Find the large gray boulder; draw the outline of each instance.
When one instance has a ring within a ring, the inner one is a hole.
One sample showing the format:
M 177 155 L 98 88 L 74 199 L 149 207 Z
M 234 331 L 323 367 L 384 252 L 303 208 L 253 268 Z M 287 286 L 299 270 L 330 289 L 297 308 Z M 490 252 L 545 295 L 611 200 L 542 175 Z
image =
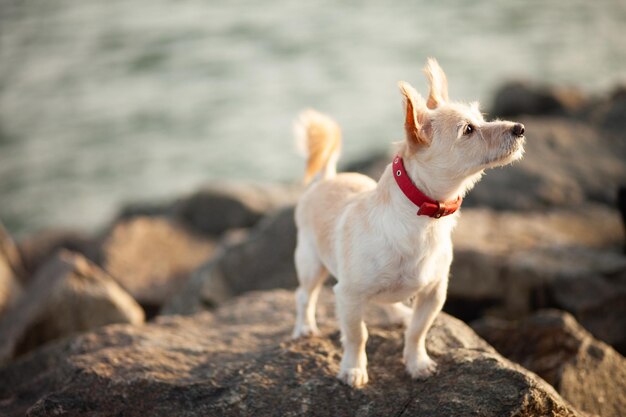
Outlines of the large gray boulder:
M 582 411 L 605 417 L 621 417 L 626 409 L 626 359 L 609 346 L 595 339 L 577 323 L 571 315 L 557 310 L 544 310 L 518 322 L 510 322 L 493 318 L 482 319 L 472 324 L 474 330 L 496 348 L 498 352 L 536 373 L 553 386 L 566 399 Z
M 293 293 L 284 290 L 251 293 L 223 306 L 214 313 L 203 313 L 190 317 L 176 316 L 159 318 L 156 322 L 141 327 L 122 325 L 111 326 L 40 350 L 0 370 L 0 413 L 10 416 L 116 416 L 240 416 L 247 415 L 270 416 L 458 416 L 462 415 L 499 416 L 579 416 L 578 412 L 557 394 L 552 387 L 532 373 L 502 357 L 463 323 L 445 314 L 439 316 L 428 336 L 427 346 L 440 365 L 439 373 L 428 380 L 412 381 L 401 363 L 402 329 L 392 326 L 372 326 L 368 343 L 370 384 L 358 391 L 336 380 L 341 349 L 338 333 L 330 316 L 332 296 L 323 292 L 320 313 L 321 337 L 292 341 L 289 337 L 293 320 Z
M 251 228 L 268 213 L 285 206 L 293 205 L 302 191 L 303 186 L 255 182 L 222 181 L 203 185 L 195 191 L 173 201 L 161 201 L 135 202 L 128 204 L 121 209 L 112 224 L 116 224 L 137 217 L 155 217 L 166 218 L 182 225 L 195 233 L 204 235 L 210 238 L 216 238 L 233 229 Z
M 286 207 L 267 216 L 242 239 L 233 244 L 224 244 L 212 259 L 194 272 L 184 288 L 167 303 L 162 312 L 166 314 L 190 314 L 205 309 L 210 309 L 237 295 L 250 291 L 279 288 L 296 288 L 297 278 L 293 258 L 296 242 L 296 231 L 293 207 Z
M 590 102 L 585 108 L 581 116 L 585 119 L 622 139 L 626 139 L 626 84 L 618 85 L 607 95 L 602 97 L 598 97 Z
M 252 227 L 264 216 L 275 209 L 292 204 L 296 201 L 300 191 L 300 187 L 296 186 L 291 187 L 273 184 L 224 182 L 207 186 L 186 197 L 179 200 L 172 206 L 171 211 L 174 217 L 185 224 L 193 230 L 212 236 L 218 236 L 230 229 Z
M 448 297 L 448 303 L 484 304 L 484 309 L 465 319 L 473 319 L 485 312 L 503 317 L 521 317 L 539 308 L 556 307 L 572 312 L 583 325 L 597 337 L 621 350 L 626 344 L 626 330 L 623 325 L 626 302 L 626 278 L 626 257 L 618 249 L 625 236 L 618 212 L 600 205 L 586 205 L 568 210 L 555 209 L 541 213 L 494 212 L 489 210 L 464 209 L 453 235 L 455 255 L 452 265 Z
M 113 323 L 122 323 L 141 324 L 144 320 L 144 313 L 140 306 L 108 275 L 80 255 L 62 251 L 41 268 L 23 294 L 0 320 L 0 363 L 5 362 L 48 341 Z
M 617 272 L 603 275 L 598 273 L 574 279 L 564 276 L 557 278 L 549 287 L 548 297 L 551 301 L 548 306 L 562 309 L 571 312 L 581 324 L 597 338 L 611 345 L 622 354 L 626 354 L 626 267 Z
M 356 172 L 364 174 L 378 181 L 388 164 L 390 164 L 393 158 L 393 154 L 390 150 L 386 152 L 378 152 L 361 159 L 349 162 L 341 172 Z
M 497 212 L 485 209 L 463 209 L 457 226 L 453 233 L 455 256 L 453 260 L 449 295 L 480 299 L 491 298 L 504 300 L 512 315 L 528 312 L 530 307 L 530 293 L 537 287 L 564 275 L 582 277 L 597 273 L 610 274 L 621 270 L 626 264 L 626 258 L 616 250 L 624 235 L 617 212 L 601 205 L 587 205 L 567 210 L 558 209 L 542 212 L 521 213 L 515 212 Z
M 26 281 L 29 282 L 39 268 L 55 256 L 60 249 L 65 249 L 72 252 L 79 253 L 91 260 L 95 260 L 97 254 L 98 240 L 82 232 L 71 229 L 55 228 L 42 230 L 21 239 L 17 242 L 17 247 L 23 263 L 26 274 Z
M 587 99 L 582 92 L 574 88 L 558 87 L 554 87 L 534 84 L 526 81 L 511 81 L 499 87 L 495 94 L 491 110 L 490 115 L 494 117 L 509 117 L 523 115 L 552 115 L 556 114 L 561 115 L 575 113 L 587 104 Z
M 183 287 L 190 273 L 213 255 L 215 244 L 211 239 L 192 233 L 178 223 L 165 218 L 141 216 L 120 222 L 114 226 L 103 240 L 100 251 L 99 264 L 124 288 L 141 304 L 149 308 L 159 308 Z

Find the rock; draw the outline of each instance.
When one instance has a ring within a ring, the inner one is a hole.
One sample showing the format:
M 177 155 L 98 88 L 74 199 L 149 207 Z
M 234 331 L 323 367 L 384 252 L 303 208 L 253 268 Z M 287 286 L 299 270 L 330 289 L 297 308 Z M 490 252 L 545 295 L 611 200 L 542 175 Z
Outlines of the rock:
M 0 222 L 0 317 L 14 304 L 21 294 L 22 286 L 25 279 L 26 273 L 23 267 L 19 253 L 11 237 Z
M 27 273 L 20 253 L 15 243 L 12 238 L 0 222 L 0 257 L 16 278 L 20 280 L 24 280 Z
M 103 242 L 99 259 L 100 265 L 141 304 L 149 309 L 157 309 L 182 288 L 190 273 L 212 256 L 215 246 L 212 240 L 191 233 L 181 226 L 165 218 L 136 217 L 115 225 Z
M 448 298 L 448 303 L 470 302 L 482 302 L 490 313 L 506 317 L 518 317 L 543 307 L 559 307 L 574 313 L 585 324 L 598 320 L 607 327 L 596 333 L 593 326 L 589 328 L 596 336 L 619 346 L 626 338 L 620 322 L 620 310 L 617 305 L 626 301 L 618 280 L 609 278 L 621 274 L 626 268 L 626 257 L 616 249 L 624 237 L 618 213 L 602 205 L 587 205 L 568 210 L 555 209 L 542 213 L 495 212 L 487 210 L 465 209 L 453 234 L 455 256 L 452 264 Z M 477 311 L 470 317 L 464 316 L 464 320 L 473 320 L 485 311 Z M 616 306 L 614 312 L 607 313 L 603 306 Z M 585 290 L 575 291 L 581 286 L 586 286 Z M 608 316 L 616 319 L 602 320 Z M 612 339 L 607 340 L 608 333 Z
M 544 307 L 560 307 L 571 312 L 598 337 L 620 349 L 626 338 L 621 321 L 624 292 L 614 277 L 626 268 L 626 257 L 614 249 L 625 239 L 618 213 L 602 205 L 585 205 L 574 209 L 556 209 L 541 213 L 496 212 L 484 209 L 463 209 L 459 224 L 453 235 L 455 250 L 446 310 L 460 315 L 464 320 L 471 321 L 487 312 L 505 317 L 516 317 Z M 297 281 L 293 260 L 296 233 L 292 209 L 285 209 L 263 221 L 242 242 L 221 248 L 216 256 L 193 274 L 186 286 L 161 312 L 168 314 L 189 314 L 214 307 L 234 296 L 251 290 L 296 287 Z M 604 289 L 573 291 L 585 284 L 597 288 L 604 283 Z
M 562 396 L 580 410 L 605 417 L 620 417 L 626 408 L 626 359 L 607 345 L 595 339 L 577 323 L 571 315 L 557 310 L 543 310 L 519 322 L 509 322 L 493 318 L 483 319 L 471 325 L 477 333 L 495 347 L 499 353 L 536 373 L 557 389 Z
M 177 316 L 159 318 L 156 322 L 140 327 L 121 325 L 111 326 L 40 350 L 0 370 L 0 411 L 9 416 L 27 415 L 32 417 L 53 415 L 76 416 L 116 415 L 135 416 L 237 416 L 248 415 L 271 416 L 336 416 L 341 415 L 374 416 L 424 415 L 433 416 L 477 415 L 484 416 L 576 416 L 581 415 L 540 378 L 503 358 L 460 321 L 444 314 L 439 316 L 428 336 L 428 348 L 440 364 L 440 373 L 425 381 L 412 381 L 405 372 L 401 359 L 402 331 L 399 327 L 371 327 L 368 345 L 370 384 L 361 390 L 352 389 L 335 379 L 339 364 L 340 344 L 338 332 L 330 326 L 327 314 L 333 311 L 329 291 L 324 292 L 320 314 L 323 336 L 293 341 L 289 339 L 293 318 L 293 293 L 284 290 L 251 293 L 221 307 L 215 314 L 203 313 L 191 317 Z
M 49 229 L 38 232 L 19 241 L 17 245 L 27 276 L 26 280 L 27 284 L 40 267 L 53 258 L 60 249 L 64 249 L 81 254 L 91 260 L 95 260 L 97 249 L 97 242 L 93 238 L 75 230 L 65 229 Z
M 626 231 L 626 185 L 621 185 L 618 189 L 617 208 L 621 215 L 624 230 Z M 626 238 L 623 245 L 623 251 L 626 255 Z
M 166 314 L 190 314 L 206 308 L 212 308 L 230 298 L 248 291 L 278 288 L 294 288 L 298 285 L 293 257 L 296 241 L 296 232 L 293 207 L 287 207 L 267 216 L 242 240 L 235 239 L 235 244 L 223 247 L 215 257 L 196 271 L 194 273 L 183 290 L 172 299 L 162 311 Z
M 0 318 L 3 316 L 4 312 L 8 310 L 17 300 L 21 294 L 22 288 L 19 282 L 16 278 L 10 265 L 0 252 Z
M 589 108 L 590 120 L 607 130 L 617 134 L 622 138 L 626 138 L 626 85 L 622 85 L 616 87 L 608 98 L 598 100 Z
M 262 183 L 230 182 L 226 181 L 207 185 L 194 192 L 175 201 L 168 201 L 136 202 L 125 205 L 119 212 L 112 223 L 113 225 L 139 217 L 153 217 L 167 219 L 180 224 L 197 234 L 205 235 L 210 238 L 215 238 L 232 229 L 243 229 L 252 227 L 268 213 L 281 207 L 294 204 L 302 190 L 302 186 Z
M 144 313 L 140 306 L 105 273 L 80 255 L 61 250 L 58 255 L 41 268 L 24 294 L 13 307 L 0 319 L 0 363 L 51 340 L 112 323 L 124 323 L 139 324 L 144 322 Z
M 136 217 L 171 217 L 174 204 L 170 201 L 140 201 L 136 202 L 132 202 L 124 205 L 119 211 L 112 223 L 114 225 L 120 222 L 132 219 Z
M 218 236 L 231 228 L 245 228 L 253 226 L 267 213 L 280 207 L 293 204 L 297 199 L 300 192 L 300 187 L 290 187 L 266 184 L 226 183 L 212 185 L 176 202 L 171 210 L 174 216 L 195 231 L 212 236 Z
M 626 268 L 623 268 L 620 272 L 603 275 L 597 273 L 574 279 L 567 276 L 558 277 L 548 288 L 544 296 L 547 301 L 544 305 L 563 309 L 572 313 L 580 323 L 596 337 L 608 343 L 621 353 L 626 354 L 626 326 L 624 320 L 626 316 Z
M 386 167 L 393 159 L 392 153 L 388 152 L 377 152 L 365 158 L 351 162 L 347 165 L 345 169 L 341 170 L 343 172 L 357 172 L 368 176 L 376 180 L 380 178 Z
M 488 170 L 484 177 L 468 195 L 464 202 L 464 207 L 485 206 L 500 210 L 542 210 L 552 207 L 575 207 L 586 201 L 598 202 L 613 205 L 616 199 L 616 190 L 626 177 L 626 144 L 603 134 L 589 125 L 578 121 L 562 118 L 524 118 L 519 120 L 525 124 L 527 140 L 525 147 L 526 151 L 524 158 L 520 161 L 504 168 Z
M 576 111 L 585 105 L 587 101 L 583 93 L 576 89 L 572 88 L 559 88 L 536 85 L 527 82 L 519 81 L 513 81 L 502 86 L 496 91 L 493 105 L 490 114 L 495 117 L 506 117 L 522 115 L 540 115 L 563 114 Z
M 515 270 L 522 271 L 535 270 L 534 275 L 559 275 L 559 271 L 566 268 L 575 273 L 585 261 L 582 257 L 573 259 L 554 258 L 550 256 L 566 253 L 578 253 L 588 247 L 591 258 L 585 270 L 579 270 L 582 277 L 606 267 L 606 273 L 617 270 L 623 265 L 622 258 L 619 254 L 609 252 L 607 264 L 592 261 L 602 257 L 603 249 L 612 247 L 620 242 L 623 236 L 617 213 L 601 205 L 589 205 L 570 210 L 556 209 L 541 213 L 497 212 L 485 209 L 463 209 L 457 227 L 453 233 L 455 256 L 453 260 L 449 294 L 453 296 L 457 295 L 477 299 L 506 297 L 510 285 L 517 285 L 511 292 L 511 297 L 522 298 L 521 304 L 528 306 L 529 302 L 527 298 L 529 290 L 521 291 L 522 287 L 534 285 L 535 276 L 526 277 L 519 282 L 510 282 L 506 275 Z M 525 308 L 513 314 L 523 313 L 529 309 Z M 541 284 L 548 280 L 539 278 Z M 542 256 L 545 263 L 540 264 Z

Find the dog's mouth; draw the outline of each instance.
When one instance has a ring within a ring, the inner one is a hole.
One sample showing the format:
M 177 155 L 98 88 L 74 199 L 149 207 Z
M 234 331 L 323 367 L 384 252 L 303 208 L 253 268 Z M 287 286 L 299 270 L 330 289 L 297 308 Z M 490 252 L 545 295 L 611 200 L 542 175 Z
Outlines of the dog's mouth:
M 513 162 L 520 159 L 522 157 L 524 152 L 525 136 L 511 136 L 506 140 L 504 148 L 499 153 L 488 158 L 484 162 L 484 166 L 489 167 L 502 166 Z

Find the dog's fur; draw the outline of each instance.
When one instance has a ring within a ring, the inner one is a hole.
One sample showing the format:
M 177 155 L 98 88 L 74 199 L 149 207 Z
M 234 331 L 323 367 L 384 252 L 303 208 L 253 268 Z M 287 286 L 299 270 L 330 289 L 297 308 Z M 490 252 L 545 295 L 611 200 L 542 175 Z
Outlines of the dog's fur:
M 436 364 L 428 355 L 425 344 L 426 333 L 444 304 L 452 255 L 451 233 L 459 213 L 437 219 L 416 215 L 417 207 L 404 195 L 395 182 L 390 164 L 377 182 L 366 176 L 354 173 L 335 174 L 340 148 L 340 129 L 332 119 L 313 110 L 302 112 L 296 123 L 296 133 L 308 154 L 306 182 L 317 174 L 318 178 L 305 192 L 298 203 L 295 216 L 298 230 L 295 260 L 300 285 L 296 293 L 297 316 L 293 337 L 318 334 L 315 317 L 315 305 L 322 284 L 330 272 L 339 281 L 334 287 L 344 350 L 338 378 L 355 388 L 368 383 L 365 348 L 368 333 L 362 318 L 367 302 L 391 303 L 397 317 L 406 319 L 407 326 L 403 356 L 409 374 L 414 378 L 430 376 L 436 369 Z M 513 122 L 501 121 L 485 122 L 476 103 L 469 105 L 448 101 L 446 76 L 436 61 L 430 58 L 424 70 L 430 84 L 430 92 L 426 101 L 406 82 L 399 83 L 405 102 L 405 121 L 406 139 L 399 150 L 410 178 L 427 196 L 440 201 L 450 201 L 470 190 L 480 178 L 486 168 L 508 164 L 522 156 L 524 138 Z M 412 310 L 401 302 L 413 297 Z M 467 124 L 473 125 L 473 132 L 468 134 Z

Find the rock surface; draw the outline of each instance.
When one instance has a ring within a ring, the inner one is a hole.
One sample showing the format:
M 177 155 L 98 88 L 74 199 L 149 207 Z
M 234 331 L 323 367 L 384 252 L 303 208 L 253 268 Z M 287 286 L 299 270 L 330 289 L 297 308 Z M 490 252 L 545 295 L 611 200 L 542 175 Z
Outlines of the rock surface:
M 626 270 L 626 257 L 614 249 L 625 238 L 618 213 L 602 205 L 587 205 L 568 210 L 557 209 L 542 213 L 496 212 L 484 209 L 463 209 L 459 224 L 453 235 L 455 250 L 446 310 L 460 313 L 465 320 L 474 320 L 486 310 L 505 317 L 513 317 L 527 314 L 540 307 L 560 307 L 574 313 L 595 335 L 620 349 L 626 341 L 626 333 L 622 328 L 622 314 L 626 296 L 620 280 L 614 276 Z M 241 242 L 221 248 L 213 259 L 194 272 L 184 288 L 163 308 L 165 314 L 189 314 L 216 306 L 232 297 L 252 290 L 296 287 L 297 281 L 293 259 L 296 232 L 293 220 L 293 209 L 286 208 L 265 219 Z M 479 305 L 468 314 L 468 305 Z M 587 290 L 575 291 L 586 284 Z
M 143 323 L 144 313 L 140 306 L 105 273 L 78 254 L 63 251 L 41 268 L 24 294 L 0 320 L 0 363 L 51 340 L 112 323 L 127 323 L 138 324 Z
M 212 236 L 218 236 L 230 229 L 252 227 L 266 214 L 280 207 L 292 204 L 296 201 L 300 191 L 300 187 L 289 187 L 277 185 L 240 183 L 220 183 L 222 184 L 208 186 L 175 203 L 171 210 L 174 217 L 181 221 L 193 230 Z
M 467 209 L 463 211 L 457 228 L 453 234 L 455 256 L 452 266 L 448 297 L 448 302 L 483 303 L 490 314 L 510 318 L 523 316 L 539 308 L 556 307 L 572 312 L 582 324 L 597 337 L 611 344 L 621 351 L 626 342 L 626 331 L 623 324 L 626 302 L 626 257 L 618 250 L 624 232 L 617 212 L 601 205 L 587 205 L 568 210 L 556 209 L 541 213 L 494 212 L 487 210 Z M 462 318 L 472 321 L 485 311 L 476 311 L 473 316 Z
M 18 279 L 23 280 L 27 273 L 21 256 L 17 246 L 2 224 L 0 222 L 0 256 L 3 260 L 7 268 L 10 268 L 14 276 Z
M 626 85 L 621 85 L 614 89 L 609 98 L 598 103 L 591 108 L 591 121 L 596 123 L 604 128 L 617 134 L 623 138 L 626 137 Z
M 391 163 L 394 155 L 391 151 L 387 152 L 378 152 L 366 158 L 352 162 L 345 167 L 345 169 L 341 169 L 340 172 L 357 172 L 368 176 L 378 181 L 378 180 L 384 171 L 387 165 Z
M 160 306 L 183 287 L 190 273 L 212 256 L 214 249 L 214 242 L 206 238 L 194 235 L 181 226 L 165 218 L 155 217 L 136 217 L 117 224 L 103 241 L 99 258 L 100 265 L 115 278 L 118 283 L 124 288 L 141 304 L 147 306 Z
M 223 247 L 213 259 L 194 272 L 183 290 L 166 305 L 163 312 L 167 314 L 190 314 L 207 308 L 211 308 L 235 296 L 248 291 L 278 288 L 296 288 L 297 278 L 293 258 L 296 242 L 296 232 L 293 207 L 287 207 L 270 214 L 257 225 L 242 241 Z
M 623 185 L 618 188 L 618 195 L 617 202 L 616 206 L 621 215 L 623 227 L 626 233 L 626 184 Z M 625 237 L 623 247 L 623 253 L 626 253 L 626 239 Z
M 424 381 L 413 381 L 406 375 L 401 362 L 402 332 L 399 327 L 372 327 L 368 344 L 370 384 L 359 391 L 341 384 L 336 378 L 340 353 L 339 333 L 330 326 L 330 294 L 324 293 L 320 314 L 323 336 L 295 341 L 289 340 L 293 317 L 293 293 L 282 290 L 262 293 L 250 293 L 221 308 L 214 314 L 204 313 L 191 317 L 165 317 L 142 327 L 115 325 L 41 349 L 0 370 L 0 411 L 10 416 L 107 416 L 111 415 L 140 416 L 202 416 L 209 415 L 232 416 L 254 415 L 271 416 L 402 416 L 423 415 L 434 416 L 469 415 L 492 416 L 574 416 L 581 415 L 540 378 L 503 358 L 460 321 L 444 314 L 439 316 L 428 337 L 428 348 L 440 364 L 440 373 Z
M 601 205 L 588 205 L 569 210 L 558 209 L 539 213 L 496 212 L 484 209 L 463 209 L 457 227 L 453 233 L 455 256 L 452 267 L 449 295 L 471 298 L 493 298 L 504 299 L 513 297 L 506 302 L 513 314 L 528 312 L 529 296 L 533 288 L 563 276 L 585 277 L 599 272 L 609 274 L 620 270 L 626 266 L 626 258 L 615 250 L 609 252 L 605 249 L 617 247 L 624 237 L 618 213 Z
M 20 240 L 17 244 L 17 246 L 27 274 L 27 283 L 32 278 L 39 268 L 55 256 L 58 250 L 65 249 L 73 252 L 80 253 L 91 260 L 95 260 L 97 249 L 97 244 L 96 240 L 78 231 L 65 229 L 51 229 L 41 231 Z
M 22 288 L 26 275 L 19 253 L 11 237 L 0 222 L 0 317 L 14 304 L 21 294 Z
M 498 352 L 536 373 L 557 389 L 562 396 L 582 411 L 607 417 L 620 417 L 626 409 L 626 359 L 607 345 L 595 339 L 577 323 L 571 315 L 557 310 L 543 310 L 519 322 L 511 322 L 495 319 L 483 319 L 472 324 L 473 329 L 496 348 Z
M 571 88 L 558 88 L 538 85 L 534 85 L 528 82 L 518 81 L 514 81 L 505 84 L 496 91 L 495 96 L 490 115 L 494 117 L 506 117 L 522 115 L 538 115 L 565 114 L 575 112 L 585 105 L 587 100 L 583 93 L 578 90 Z
M 602 275 L 596 273 L 574 279 L 563 276 L 556 279 L 554 283 L 549 286 L 546 298 L 550 301 L 546 306 L 559 308 L 571 312 L 581 324 L 595 336 L 611 345 L 622 354 L 626 354 L 626 267 L 617 273 Z
M 6 311 L 14 304 L 20 296 L 22 291 L 22 287 L 15 275 L 7 259 L 0 253 L 0 319 Z

